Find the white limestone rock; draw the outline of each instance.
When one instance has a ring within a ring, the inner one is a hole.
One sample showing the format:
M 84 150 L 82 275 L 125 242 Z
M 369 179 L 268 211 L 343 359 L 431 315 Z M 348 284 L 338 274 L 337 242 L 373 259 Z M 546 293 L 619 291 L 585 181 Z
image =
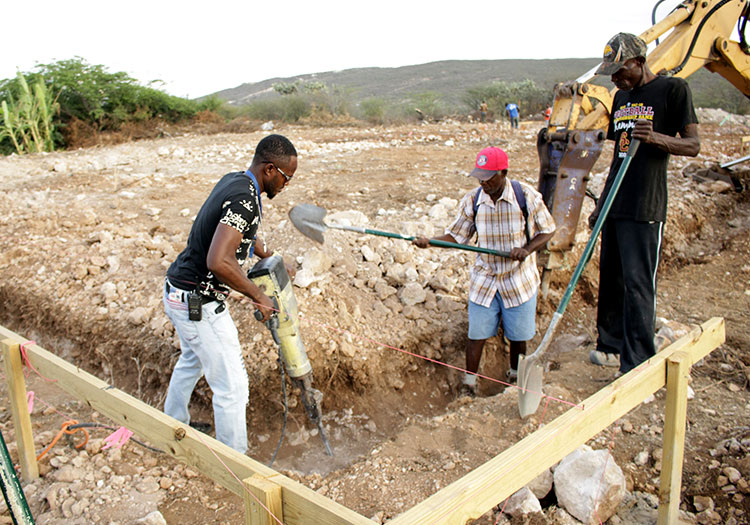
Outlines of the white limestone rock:
M 404 305 L 410 306 L 424 302 L 426 298 L 426 293 L 423 287 L 418 282 L 410 282 L 401 289 L 399 293 L 399 298 Z
M 559 504 L 572 515 L 584 523 L 593 525 L 606 520 L 615 513 L 626 492 L 624 474 L 607 449 L 593 450 L 585 445 L 565 457 L 556 468 L 554 474 L 554 488 Z
M 503 512 L 515 518 L 521 518 L 529 514 L 542 511 L 540 502 L 534 494 L 529 488 L 524 487 L 510 497 L 504 508 Z

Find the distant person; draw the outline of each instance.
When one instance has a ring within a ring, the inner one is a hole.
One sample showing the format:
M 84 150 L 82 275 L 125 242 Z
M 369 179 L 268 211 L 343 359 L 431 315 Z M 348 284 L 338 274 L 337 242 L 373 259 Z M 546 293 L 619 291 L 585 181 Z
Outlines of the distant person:
M 486 102 L 482 101 L 479 108 L 480 112 L 480 120 L 483 124 L 486 120 L 487 113 L 488 109 L 488 106 Z
M 517 129 L 519 122 L 519 108 L 517 104 L 512 102 L 505 105 L 505 110 L 507 115 L 509 119 L 512 129 Z
M 254 254 L 263 259 L 272 254 L 263 246 L 255 246 L 257 233 L 262 217 L 261 193 L 271 199 L 287 185 L 297 169 L 297 153 L 291 142 L 281 135 L 269 135 L 258 143 L 250 166 L 247 170 L 226 174 L 217 183 L 199 211 L 191 229 L 186 247 L 167 270 L 163 301 L 166 313 L 179 335 L 181 353 L 171 377 L 164 406 L 165 413 L 186 424 L 190 424 L 189 401 L 197 381 L 204 375 L 212 391 L 216 439 L 242 453 L 247 450 L 246 406 L 248 401 L 248 380 L 237 330 L 225 302 L 232 289 L 250 298 L 262 314 L 264 323 L 273 312 L 273 301 L 247 277 L 240 265 Z M 289 268 L 292 277 L 295 271 Z
M 615 142 L 614 154 L 605 186 L 594 211 L 589 218 L 589 226 L 593 226 L 632 140 L 639 139 L 641 144 L 626 173 L 602 229 L 597 320 L 598 336 L 595 349 L 590 352 L 589 360 L 596 365 L 619 367 L 618 375 L 629 371 L 655 354 L 654 338 L 656 299 L 656 279 L 667 209 L 667 167 L 670 155 L 696 156 L 700 149 L 697 120 L 688 84 L 681 78 L 654 75 L 646 63 L 647 45 L 640 37 L 626 33 L 618 33 L 607 43 L 597 75 L 611 75 L 611 80 L 618 89 L 614 97 L 607 138 Z
M 543 112 L 544 117 L 545 121 L 545 124 L 548 125 L 551 117 L 552 110 L 551 105 L 547 104 L 546 108 Z
M 510 361 L 507 376 L 510 380 L 516 380 L 519 356 L 526 352 L 526 342 L 534 337 L 537 295 L 540 282 L 535 253 L 549 241 L 555 230 L 554 220 L 544 204 L 541 195 L 530 186 L 508 178 L 508 156 L 501 148 L 489 147 L 479 152 L 471 175 L 479 180 L 480 187 L 465 194 L 460 203 L 458 216 L 442 235 L 432 239 L 457 243 L 467 243 L 476 232 L 478 246 L 511 253 L 509 258 L 485 254 L 477 254 L 470 276 L 468 313 L 469 323 L 466 351 L 466 371 L 460 389 L 460 394 L 475 396 L 478 369 L 485 341 L 497 334 L 502 320 L 504 336 L 510 341 Z M 412 242 L 419 248 L 429 247 L 429 238 L 418 237 Z

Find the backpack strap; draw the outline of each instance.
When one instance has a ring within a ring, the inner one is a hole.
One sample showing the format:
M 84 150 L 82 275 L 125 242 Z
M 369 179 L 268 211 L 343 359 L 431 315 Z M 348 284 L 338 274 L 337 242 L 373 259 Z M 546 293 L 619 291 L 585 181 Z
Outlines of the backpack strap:
M 511 185 L 524 218 L 524 228 L 527 244 L 530 242 L 530 237 L 528 229 L 528 210 L 525 197 L 520 182 L 511 179 Z M 479 204 L 479 198 L 482 188 L 478 187 L 473 199 L 473 217 L 476 222 L 476 216 Z
M 478 210 L 479 202 L 479 197 L 482 190 L 481 185 L 477 190 L 473 199 L 473 216 L 474 222 L 476 219 L 477 212 Z
M 524 231 L 526 236 L 527 244 L 530 242 L 530 237 L 528 229 L 528 210 L 525 197 L 520 182 L 515 180 L 511 180 L 511 184 L 517 201 L 521 209 L 524 219 Z

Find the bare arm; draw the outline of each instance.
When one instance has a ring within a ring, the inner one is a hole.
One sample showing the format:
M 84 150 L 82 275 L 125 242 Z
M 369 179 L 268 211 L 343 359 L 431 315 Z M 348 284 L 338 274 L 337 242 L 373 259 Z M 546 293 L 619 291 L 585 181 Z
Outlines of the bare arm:
M 447 241 L 445 242 L 457 243 L 456 239 L 451 235 L 446 233 L 446 234 L 429 239 L 425 237 L 417 237 L 411 242 L 415 245 L 421 248 L 426 248 L 430 246 L 429 241 L 432 240 Z
M 542 248 L 553 237 L 555 232 L 554 231 L 549 233 L 538 233 L 526 246 L 513 248 L 513 249 L 510 253 L 510 258 L 516 260 L 522 261 L 532 253 Z
M 632 137 L 641 141 L 641 142 L 654 145 L 660 149 L 674 155 L 697 157 L 700 150 L 700 143 L 697 124 L 688 124 L 684 129 L 679 132 L 679 136 L 673 137 L 653 131 L 653 123 L 645 119 L 637 119 L 632 133 Z
M 260 288 L 247 278 L 236 258 L 236 251 L 242 241 L 242 234 L 233 228 L 224 224 L 218 224 L 210 245 L 207 257 L 207 267 L 222 283 L 250 298 L 256 305 L 263 315 L 264 323 L 273 312 L 273 304 L 270 298 L 263 293 Z

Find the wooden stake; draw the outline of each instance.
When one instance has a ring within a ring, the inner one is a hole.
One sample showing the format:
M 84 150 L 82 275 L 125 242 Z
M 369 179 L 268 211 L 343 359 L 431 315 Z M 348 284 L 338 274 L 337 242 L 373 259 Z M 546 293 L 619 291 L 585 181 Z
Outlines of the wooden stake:
M 247 490 L 243 495 L 245 507 L 247 525 L 272 525 L 283 524 L 282 495 L 282 487 L 257 474 L 243 480 L 243 484 Z
M 20 345 L 9 339 L 4 339 L 0 344 L 3 356 L 5 372 L 8 383 L 9 400 L 16 436 L 21 474 L 24 481 L 29 482 L 39 477 L 39 473 L 34 444 L 30 416 L 28 409 L 27 394 L 23 372 L 23 364 L 21 358 Z
M 688 380 L 690 371 L 690 356 L 683 352 L 679 352 L 672 355 L 667 362 L 667 386 L 665 423 L 664 427 L 662 467 L 660 477 L 658 525 L 679 524 L 679 508 L 686 427 L 687 395 Z

